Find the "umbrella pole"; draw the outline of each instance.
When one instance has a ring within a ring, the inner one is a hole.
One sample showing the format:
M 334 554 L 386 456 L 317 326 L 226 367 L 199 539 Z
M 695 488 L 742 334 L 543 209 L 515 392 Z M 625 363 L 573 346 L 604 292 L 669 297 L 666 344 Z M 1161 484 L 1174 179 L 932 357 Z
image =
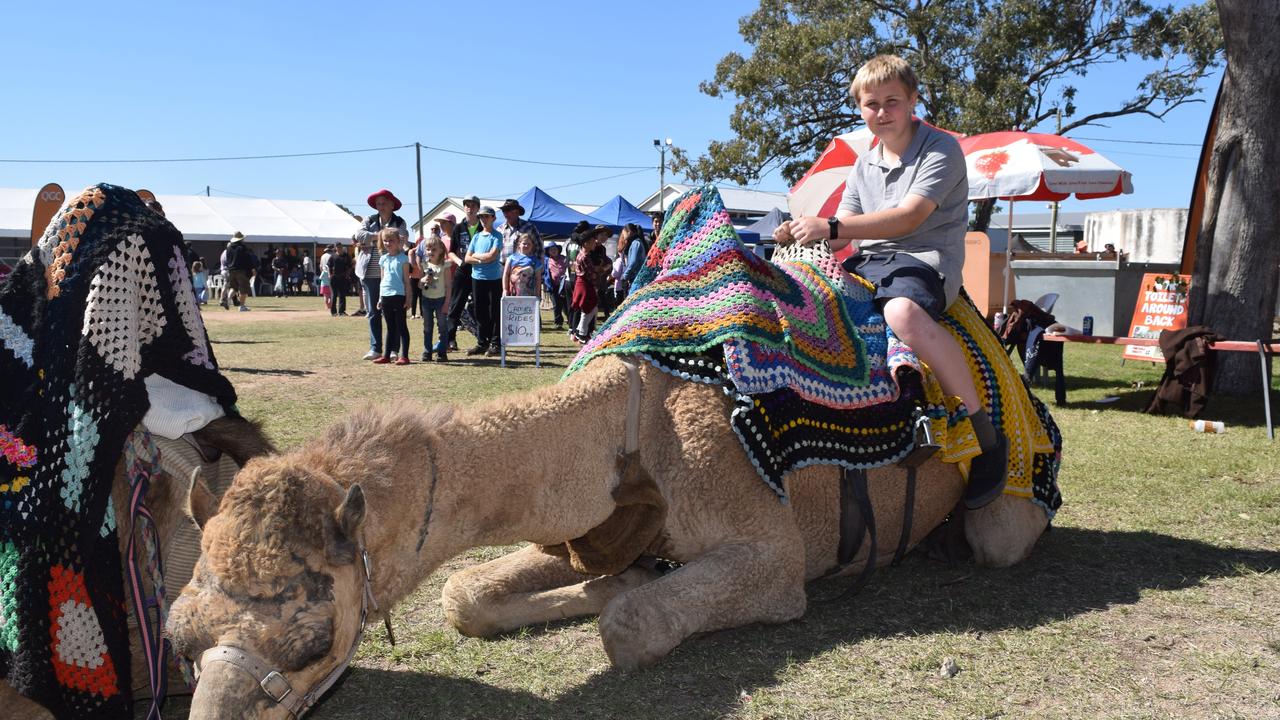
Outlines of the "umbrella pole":
M 1012 273 L 1011 266 L 1012 250 L 1011 252 L 1012 238 L 1012 227 L 1014 218 L 1013 211 L 1014 203 L 1013 199 L 1009 199 L 1009 215 L 1007 223 L 1007 231 L 1004 272 L 1003 279 L 1003 311 L 1007 317 L 1010 298 L 1010 292 L 1009 287 Z

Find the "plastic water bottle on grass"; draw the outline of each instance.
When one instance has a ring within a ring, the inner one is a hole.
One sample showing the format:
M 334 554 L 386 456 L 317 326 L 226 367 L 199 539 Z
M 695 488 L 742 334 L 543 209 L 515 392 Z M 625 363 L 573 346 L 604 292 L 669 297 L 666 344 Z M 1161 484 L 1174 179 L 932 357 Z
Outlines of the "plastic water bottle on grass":
M 1225 432 L 1225 424 L 1221 421 L 1193 420 L 1189 422 L 1190 427 L 1197 432 L 1216 434 L 1220 434 Z

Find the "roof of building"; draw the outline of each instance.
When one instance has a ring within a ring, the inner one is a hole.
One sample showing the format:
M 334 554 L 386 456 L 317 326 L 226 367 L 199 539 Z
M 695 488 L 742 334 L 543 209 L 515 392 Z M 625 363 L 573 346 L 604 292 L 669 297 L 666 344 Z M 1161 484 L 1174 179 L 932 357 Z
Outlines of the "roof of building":
M 763 215 L 776 208 L 788 213 L 787 195 L 785 192 L 774 192 L 724 185 L 716 185 L 727 211 L 733 214 Z M 667 203 L 697 186 L 688 184 L 670 183 L 662 187 L 663 203 Z M 636 206 L 641 210 L 649 213 L 659 209 L 659 192 L 654 192 Z
M 287 200 L 213 197 L 190 195 L 156 195 L 164 209 L 166 218 L 177 227 L 188 241 L 227 240 L 236 230 L 245 235 L 247 241 L 267 243 L 324 243 L 349 239 L 361 225 L 351 214 L 330 201 Z M 24 237 L 29 235 L 36 189 L 0 188 L 0 236 Z

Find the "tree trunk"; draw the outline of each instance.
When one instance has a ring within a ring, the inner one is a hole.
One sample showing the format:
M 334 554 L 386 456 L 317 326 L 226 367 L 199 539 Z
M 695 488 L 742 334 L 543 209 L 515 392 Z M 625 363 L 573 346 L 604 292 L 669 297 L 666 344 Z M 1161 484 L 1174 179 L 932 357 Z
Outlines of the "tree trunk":
M 992 198 L 974 201 L 973 219 L 970 223 L 969 231 L 986 232 L 989 228 L 990 221 L 996 206 L 996 199 Z
M 1270 0 L 1217 0 L 1225 41 L 1227 60 L 1216 134 L 1209 169 L 1204 213 L 1196 248 L 1196 262 L 1190 301 L 1190 323 L 1207 325 L 1225 338 L 1235 340 L 1269 339 L 1276 306 L 1277 281 L 1280 277 L 1280 90 L 1280 3 Z M 1256 393 L 1261 385 L 1256 356 L 1246 353 L 1221 353 L 1218 358 L 1217 390 L 1230 394 Z

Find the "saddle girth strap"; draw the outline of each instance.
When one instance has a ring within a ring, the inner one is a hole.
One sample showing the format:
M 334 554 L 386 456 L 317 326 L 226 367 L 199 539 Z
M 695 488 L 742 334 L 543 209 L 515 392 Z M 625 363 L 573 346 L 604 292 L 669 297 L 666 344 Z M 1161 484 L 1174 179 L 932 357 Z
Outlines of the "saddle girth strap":
M 854 486 L 860 484 L 865 487 L 866 480 L 865 471 L 842 469 L 840 480 L 840 501 L 839 538 L 837 552 L 837 568 L 842 569 L 851 563 L 860 548 L 867 530 L 867 516 L 858 499 L 858 493 Z M 860 476 L 860 480 L 853 477 Z
M 640 409 L 642 397 L 642 385 L 638 366 L 634 358 L 624 356 L 621 360 L 628 372 L 629 386 L 625 419 L 624 440 L 624 454 L 632 454 L 638 450 L 639 438 Z
M 861 547 L 864 534 L 870 536 L 870 544 L 866 563 L 851 586 L 836 596 L 819 602 L 835 602 L 857 593 L 864 587 L 874 570 L 878 551 L 874 514 L 869 495 L 866 470 L 842 468 L 840 479 L 840 535 L 837 550 L 837 565 L 823 577 L 832 577 L 840 573 L 851 564 Z

